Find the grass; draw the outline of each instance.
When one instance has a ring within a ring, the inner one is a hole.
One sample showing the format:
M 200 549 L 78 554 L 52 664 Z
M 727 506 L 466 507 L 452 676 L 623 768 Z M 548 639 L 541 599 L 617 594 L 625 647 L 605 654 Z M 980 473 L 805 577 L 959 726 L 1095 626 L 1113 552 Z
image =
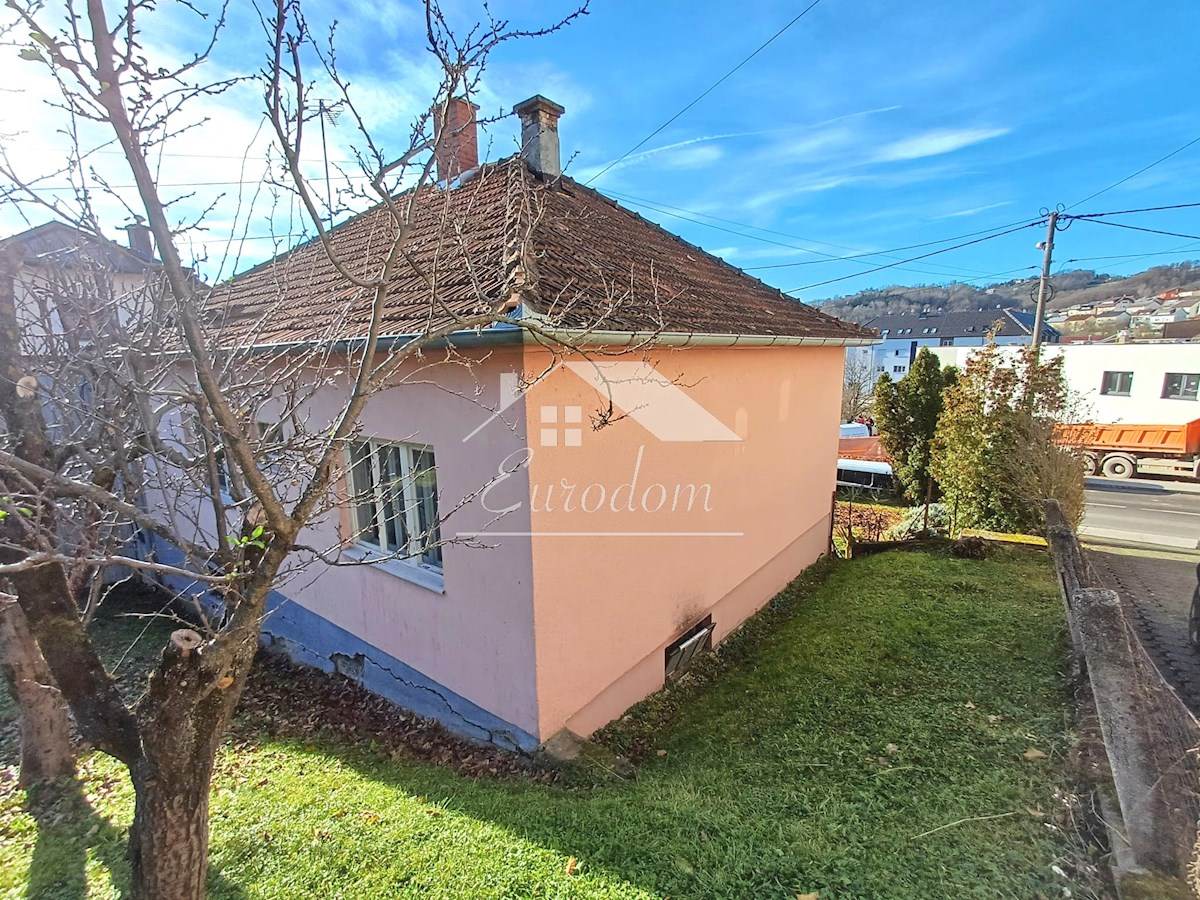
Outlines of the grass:
M 1027 897 L 1060 895 L 1066 882 L 1050 868 L 1072 849 L 1059 817 L 1068 783 L 1063 621 L 1049 560 L 1040 551 L 1006 546 L 985 561 L 963 561 L 939 553 L 897 552 L 825 565 L 792 586 L 720 656 L 702 672 L 636 708 L 604 736 L 615 745 L 649 750 L 635 781 L 582 778 L 560 785 L 471 779 L 326 734 L 307 741 L 257 739 L 229 745 L 220 755 L 213 800 L 211 897 L 448 898 L 789 898 L 815 891 L 823 898 Z M 41 813 L 41 830 L 11 782 L 0 791 L 0 897 L 118 896 L 125 879 L 121 850 L 133 796 L 121 769 L 95 754 L 83 764 L 83 793 Z M 1026 759 L 1030 747 L 1047 757 Z

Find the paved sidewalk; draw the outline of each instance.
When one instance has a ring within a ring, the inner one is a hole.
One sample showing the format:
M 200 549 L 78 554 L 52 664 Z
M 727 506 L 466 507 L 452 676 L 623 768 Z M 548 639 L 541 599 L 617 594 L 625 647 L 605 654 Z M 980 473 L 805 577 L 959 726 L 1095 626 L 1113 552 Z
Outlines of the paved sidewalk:
M 1132 606 L 1134 624 L 1151 658 L 1194 713 L 1200 715 L 1200 651 L 1193 650 L 1188 642 L 1187 621 L 1192 596 L 1197 584 L 1197 568 L 1200 563 L 1200 555 L 1185 556 L 1181 554 L 1158 553 L 1153 550 L 1112 549 L 1090 546 L 1087 552 L 1097 576 L 1109 587 L 1119 592 Z

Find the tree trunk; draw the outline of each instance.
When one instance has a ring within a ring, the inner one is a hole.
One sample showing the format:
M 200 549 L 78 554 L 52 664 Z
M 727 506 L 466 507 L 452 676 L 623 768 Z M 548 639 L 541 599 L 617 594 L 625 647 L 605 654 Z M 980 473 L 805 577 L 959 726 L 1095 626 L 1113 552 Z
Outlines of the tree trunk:
M 143 756 L 131 770 L 136 796 L 135 811 L 129 839 L 134 900 L 200 900 L 204 897 L 209 839 L 209 794 L 216 753 L 245 685 L 257 646 L 257 629 L 224 634 L 224 644 L 209 642 L 188 628 L 173 633 L 138 709 Z M 268 583 L 265 579 L 256 597 L 255 609 L 262 609 Z
M 20 786 L 28 787 L 36 783 L 75 775 L 75 755 L 71 745 L 70 726 L 66 703 L 29 628 L 24 614 L 15 597 L 7 594 L 0 594 L 0 670 L 20 711 L 21 745 Z
M 161 758 L 158 765 L 145 758 L 134 773 L 136 800 L 134 818 L 129 837 L 133 900 L 201 900 L 205 895 L 209 837 L 208 809 L 213 754 L 188 754 L 182 759 L 163 746 L 176 740 L 174 735 L 164 734 L 155 737 L 148 753 Z

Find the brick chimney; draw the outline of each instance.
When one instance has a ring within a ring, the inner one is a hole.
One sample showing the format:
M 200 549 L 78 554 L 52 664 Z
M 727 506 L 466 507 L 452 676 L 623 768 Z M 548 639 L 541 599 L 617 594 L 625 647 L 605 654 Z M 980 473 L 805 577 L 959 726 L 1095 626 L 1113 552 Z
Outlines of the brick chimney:
M 514 106 L 513 111 L 521 119 L 521 154 L 530 168 L 548 178 L 555 178 L 561 175 L 560 145 L 558 131 L 558 119 L 565 111 L 563 107 L 540 95 L 536 95 Z
M 135 215 L 135 222 L 124 227 L 127 233 L 127 240 L 130 250 L 143 259 L 149 261 L 155 258 L 150 228 L 142 217 Z
M 439 181 L 448 182 L 479 166 L 477 129 L 475 113 L 479 106 L 463 98 L 451 98 L 448 102 L 448 111 L 445 118 L 445 133 L 437 135 L 435 154 L 437 177 Z M 435 129 L 441 128 L 442 108 L 434 109 Z

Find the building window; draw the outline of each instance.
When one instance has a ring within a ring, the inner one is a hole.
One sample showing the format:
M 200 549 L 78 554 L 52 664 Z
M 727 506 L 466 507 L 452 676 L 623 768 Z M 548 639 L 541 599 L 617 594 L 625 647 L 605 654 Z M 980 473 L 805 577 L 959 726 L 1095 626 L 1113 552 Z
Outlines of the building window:
M 1133 373 L 1126 371 L 1104 371 L 1101 390 L 1101 395 L 1129 396 L 1131 391 Z
M 954 338 L 950 337 L 943 337 L 939 339 L 939 346 L 952 346 L 954 342 Z
M 412 564 L 442 570 L 437 494 L 436 464 L 433 449 L 427 446 L 369 441 L 351 441 L 349 456 L 355 538 L 357 542 Z
M 1167 399 L 1197 400 L 1200 389 L 1200 373 L 1166 373 L 1162 397 Z
M 895 357 L 899 357 L 902 355 L 903 351 L 899 349 L 896 349 L 893 354 Z
M 905 371 L 905 367 L 902 365 L 894 365 L 893 368 L 893 373 L 902 373 Z

